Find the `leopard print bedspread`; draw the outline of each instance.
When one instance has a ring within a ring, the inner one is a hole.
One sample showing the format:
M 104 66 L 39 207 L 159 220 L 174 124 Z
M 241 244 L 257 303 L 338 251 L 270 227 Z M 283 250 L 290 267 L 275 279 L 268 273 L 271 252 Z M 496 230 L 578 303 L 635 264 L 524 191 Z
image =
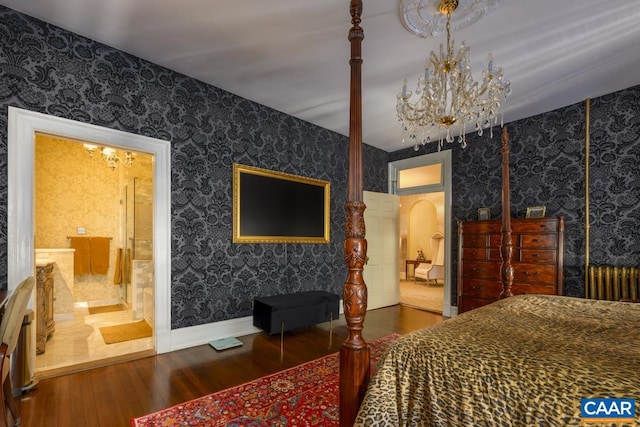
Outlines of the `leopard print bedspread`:
M 392 345 L 381 359 L 372 378 L 356 421 L 355 426 L 570 426 L 581 426 L 580 407 L 581 397 L 627 397 L 636 399 L 636 426 L 640 424 L 640 304 L 599 301 L 555 296 L 522 295 L 505 299 L 402 337 Z

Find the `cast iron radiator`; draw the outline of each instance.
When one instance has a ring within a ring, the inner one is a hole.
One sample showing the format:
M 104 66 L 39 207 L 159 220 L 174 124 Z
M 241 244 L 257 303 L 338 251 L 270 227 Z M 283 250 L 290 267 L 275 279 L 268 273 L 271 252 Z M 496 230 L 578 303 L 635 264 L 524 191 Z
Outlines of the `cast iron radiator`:
M 634 267 L 598 266 L 589 266 L 589 279 L 585 294 L 585 298 L 601 300 L 640 302 L 640 268 Z

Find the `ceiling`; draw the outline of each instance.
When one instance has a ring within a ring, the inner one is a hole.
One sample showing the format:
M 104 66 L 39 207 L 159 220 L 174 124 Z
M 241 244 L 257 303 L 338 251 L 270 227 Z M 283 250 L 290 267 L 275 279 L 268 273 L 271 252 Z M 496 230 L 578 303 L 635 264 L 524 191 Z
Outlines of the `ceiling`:
M 1 4 L 200 80 L 241 96 L 344 135 L 349 135 L 349 69 L 350 47 L 347 36 L 351 23 L 348 0 L 43 0 L 0 0 Z M 490 51 L 494 54 L 496 64 L 502 65 L 513 92 L 504 105 L 504 121 L 510 122 L 640 84 L 640 0 L 502 0 L 499 6 L 468 27 L 454 31 L 452 36 L 458 44 L 465 40 L 471 48 L 471 65 L 477 80 Z M 401 90 L 403 79 L 408 77 L 411 90 L 420 74 L 429 51 L 438 49 L 445 36 L 425 39 L 412 34 L 403 27 L 399 15 L 398 0 L 365 0 L 361 26 L 364 30 L 362 81 L 364 142 L 389 152 L 404 148 L 400 126 L 395 117 L 396 94 Z

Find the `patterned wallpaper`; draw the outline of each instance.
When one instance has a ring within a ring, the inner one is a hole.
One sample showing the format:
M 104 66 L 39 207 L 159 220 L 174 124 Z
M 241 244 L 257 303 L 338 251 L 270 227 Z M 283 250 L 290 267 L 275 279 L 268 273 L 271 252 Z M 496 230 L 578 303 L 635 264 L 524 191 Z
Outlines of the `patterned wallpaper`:
M 346 278 L 346 268 L 343 260 L 348 142 L 346 137 L 295 118 L 9 9 L 0 6 L 0 176 L 0 283 L 6 288 L 7 232 L 7 109 L 9 105 L 84 122 L 171 141 L 172 171 L 172 244 L 171 323 L 173 329 L 251 315 L 250 302 L 254 297 L 308 289 L 322 289 L 339 293 Z M 323 245 L 231 244 L 232 203 L 231 173 L 233 162 L 331 181 L 331 243 Z M 364 190 L 384 192 L 387 186 L 387 152 L 364 146 Z
M 507 124 L 511 143 L 510 168 L 511 208 L 513 217 L 524 217 L 528 206 L 546 205 L 546 216 L 564 215 L 565 219 L 565 295 L 584 297 L 585 226 L 585 102 Z M 623 266 L 640 266 L 640 170 L 637 166 L 640 155 L 640 85 L 591 100 L 590 154 L 590 263 Z M 486 131 L 482 137 L 468 135 L 468 147 L 463 150 L 456 143 L 446 149 L 452 149 L 452 219 L 457 233 L 457 220 L 476 219 L 478 207 L 490 207 L 492 218 L 501 218 L 501 158 L 499 129 L 494 129 L 494 136 L 491 140 Z M 389 162 L 437 151 L 437 147 L 424 146 L 417 152 L 410 148 L 390 153 Z M 457 271 L 457 234 L 453 235 L 452 252 L 453 271 Z M 452 301 L 456 300 L 457 290 L 456 277 L 452 277 Z
M 172 329 L 251 315 L 250 300 L 255 296 L 315 288 L 339 292 L 346 276 L 342 259 L 347 175 L 347 138 L 90 40 L 0 6 L 0 238 L 0 280 L 6 284 L 7 136 L 7 105 L 172 141 Z M 523 216 L 527 206 L 547 205 L 547 215 L 564 215 L 566 220 L 565 263 L 566 295 L 583 295 L 584 228 L 584 104 L 580 103 L 508 124 L 512 142 L 511 169 L 512 210 L 515 216 Z M 624 265 L 640 265 L 640 195 L 637 163 L 640 147 L 639 86 L 592 100 L 591 138 L 591 261 Z M 332 188 L 330 245 L 275 245 L 231 244 L 231 166 L 234 162 L 331 181 Z M 492 218 L 500 215 L 500 163 L 499 134 L 489 139 L 486 132 L 484 137 L 471 136 L 466 151 L 453 145 L 453 220 L 475 218 L 477 207 L 491 207 Z M 364 146 L 365 190 L 387 192 L 387 162 L 435 151 L 432 145 L 415 152 L 410 148 L 390 153 Z M 457 243 L 454 235 L 452 261 L 455 272 Z M 455 301 L 456 285 L 453 277 L 452 295 Z

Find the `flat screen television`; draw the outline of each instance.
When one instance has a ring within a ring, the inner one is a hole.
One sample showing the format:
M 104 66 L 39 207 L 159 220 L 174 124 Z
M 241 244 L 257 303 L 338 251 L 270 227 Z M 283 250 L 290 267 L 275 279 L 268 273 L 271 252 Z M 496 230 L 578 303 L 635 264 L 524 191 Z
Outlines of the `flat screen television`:
M 233 163 L 233 243 L 329 243 L 330 217 L 330 182 Z

